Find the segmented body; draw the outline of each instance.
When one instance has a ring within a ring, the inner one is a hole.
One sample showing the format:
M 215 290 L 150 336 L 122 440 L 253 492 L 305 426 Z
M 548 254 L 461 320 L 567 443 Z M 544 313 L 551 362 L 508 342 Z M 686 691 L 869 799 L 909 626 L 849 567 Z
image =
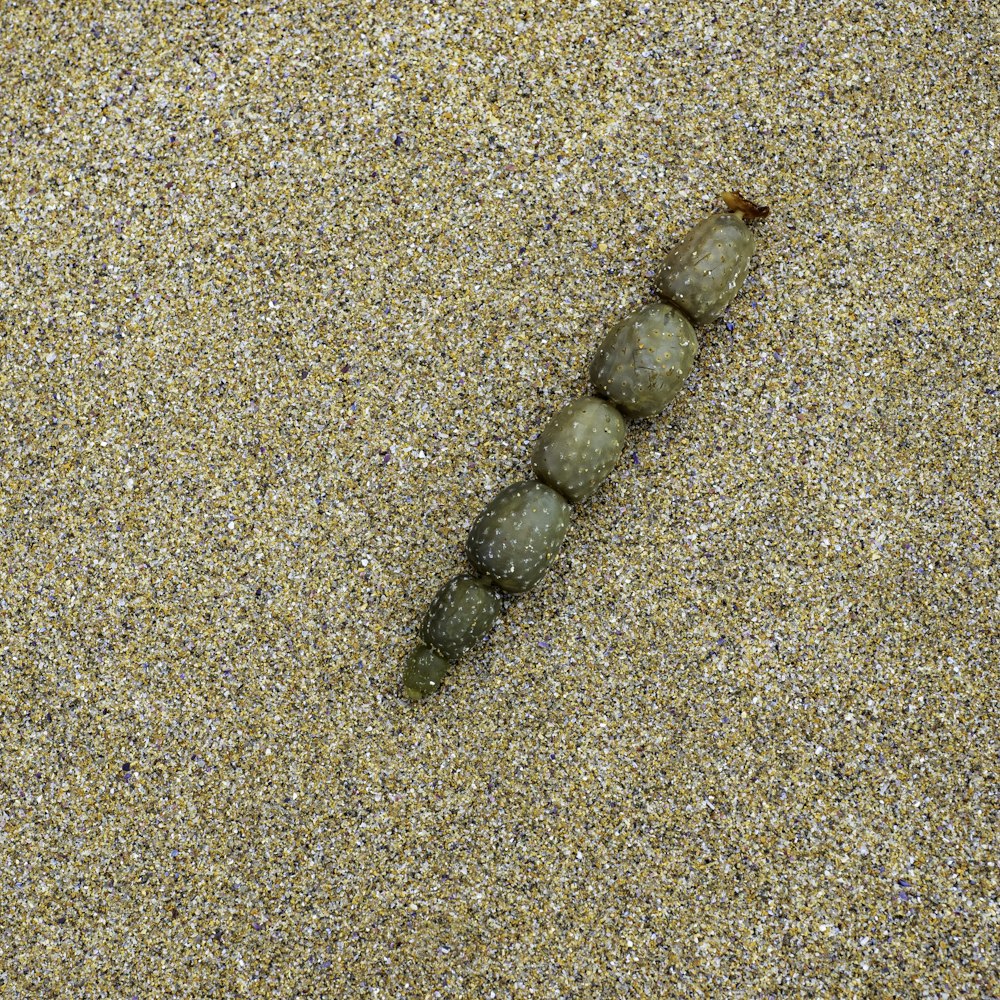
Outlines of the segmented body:
M 624 447 L 625 421 L 661 413 L 678 392 L 693 363 L 698 343 L 694 328 L 719 318 L 745 281 L 756 239 L 745 222 L 765 217 L 769 211 L 732 193 L 723 195 L 729 212 L 714 214 L 698 223 L 666 256 L 654 282 L 662 301 L 646 305 L 617 324 L 604 338 L 590 365 L 590 382 L 598 396 L 583 396 L 557 411 L 542 430 L 533 455 L 534 479 L 503 488 L 473 522 L 465 550 L 479 577 L 464 575 L 451 579 L 438 591 L 419 628 L 420 643 L 408 654 L 403 675 L 403 694 L 416 702 L 439 690 L 453 662 L 487 634 L 501 611 L 501 599 L 492 588 L 516 595 L 534 588 L 556 556 L 570 525 L 570 507 L 592 495 L 613 469 Z

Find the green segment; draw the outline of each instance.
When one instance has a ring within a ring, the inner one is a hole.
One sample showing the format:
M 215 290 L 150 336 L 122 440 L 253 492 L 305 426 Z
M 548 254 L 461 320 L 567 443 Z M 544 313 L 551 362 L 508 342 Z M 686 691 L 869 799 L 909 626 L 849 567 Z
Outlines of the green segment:
M 449 669 L 449 662 L 421 643 L 412 650 L 405 661 L 403 675 L 403 692 L 410 701 L 418 701 L 437 691 L 440 687 Z
M 468 558 L 477 571 L 493 580 L 500 588 L 510 593 L 521 593 L 531 589 L 539 580 L 558 552 L 570 524 L 570 509 L 565 499 L 549 486 L 536 480 L 510 485 L 498 493 L 472 525 L 467 542 Z
M 552 416 L 539 435 L 533 454 L 533 468 L 538 478 L 557 490 L 571 502 L 576 503 L 592 495 L 612 471 L 623 449 L 626 427 L 625 421 L 615 406 L 594 397 L 582 397 L 563 406 Z
M 654 303 L 643 307 L 623 320 L 606 335 L 590 365 L 590 380 L 596 390 L 611 401 L 628 416 L 634 418 L 651 416 L 662 411 L 676 395 L 691 368 L 698 344 L 694 329 L 685 317 L 674 307 L 665 303 Z
M 502 609 L 502 601 L 485 583 L 471 576 L 461 575 L 452 579 L 442 586 L 431 603 L 419 630 L 420 639 L 447 660 L 454 662 L 466 651 L 480 641 L 491 629 Z
M 721 315 L 744 282 L 755 247 L 755 235 L 737 214 L 717 213 L 706 218 L 687 233 L 681 241 L 668 252 L 655 281 L 656 289 L 661 298 L 677 306 L 696 326 L 710 323 Z

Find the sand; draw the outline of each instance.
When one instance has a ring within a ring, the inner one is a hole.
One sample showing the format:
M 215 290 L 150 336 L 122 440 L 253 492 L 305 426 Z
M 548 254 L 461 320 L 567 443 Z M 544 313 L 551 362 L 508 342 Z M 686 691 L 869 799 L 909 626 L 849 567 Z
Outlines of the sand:
M 76 5 L 0 5 L 0 962 L 3 998 L 998 997 L 998 525 L 997 26 L 988 3 L 737 3 Z M 747 284 L 721 321 L 700 331 L 701 350 L 685 389 L 663 417 L 631 423 L 623 461 L 600 493 L 579 508 L 555 566 L 536 590 L 512 603 L 488 641 L 460 661 L 444 692 L 415 707 L 400 698 L 400 666 L 436 587 L 463 568 L 463 539 L 473 518 L 499 488 L 528 476 L 531 442 L 553 409 L 586 390 L 586 360 L 609 325 L 650 298 L 658 257 L 732 188 L 772 207 Z

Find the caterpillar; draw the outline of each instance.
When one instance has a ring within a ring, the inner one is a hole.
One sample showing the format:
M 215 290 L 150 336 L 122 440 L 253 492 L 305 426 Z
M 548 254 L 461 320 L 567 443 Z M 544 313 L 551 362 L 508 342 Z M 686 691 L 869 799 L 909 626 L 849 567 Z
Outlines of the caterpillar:
M 675 397 L 691 369 L 698 345 L 695 327 L 711 323 L 723 313 L 745 280 L 757 241 L 748 224 L 767 216 L 770 208 L 754 204 L 735 191 L 721 195 L 727 210 L 711 214 L 696 225 L 666 255 L 653 281 L 660 301 L 648 304 L 623 319 L 608 332 L 588 365 L 593 394 L 577 398 L 556 411 L 539 434 L 532 455 L 533 479 L 505 486 L 473 521 L 466 543 L 466 554 L 474 573 L 463 573 L 447 581 L 436 593 L 418 629 L 418 643 L 405 658 L 402 683 L 405 698 L 417 702 L 439 690 L 454 663 L 489 633 L 504 607 L 500 593 L 517 596 L 535 587 L 555 558 L 570 527 L 571 507 L 592 495 L 612 472 L 624 448 L 627 420 L 659 415 Z

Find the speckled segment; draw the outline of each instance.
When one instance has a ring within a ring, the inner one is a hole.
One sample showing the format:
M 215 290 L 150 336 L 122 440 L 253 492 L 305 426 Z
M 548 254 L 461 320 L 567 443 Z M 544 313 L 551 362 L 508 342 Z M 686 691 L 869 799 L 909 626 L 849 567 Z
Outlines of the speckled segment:
M 655 280 L 656 289 L 661 298 L 677 306 L 696 326 L 710 323 L 722 314 L 745 281 L 756 243 L 754 233 L 738 215 L 726 212 L 710 215 L 695 226 L 666 255 Z
M 537 477 L 558 491 L 572 503 L 578 503 L 594 493 L 614 469 L 623 449 L 627 424 L 620 412 L 610 403 L 594 397 L 582 397 L 567 404 L 554 413 L 540 433 L 532 457 L 533 469 Z
M 449 661 L 424 644 L 419 644 L 411 650 L 406 659 L 404 666 L 402 684 L 404 696 L 411 701 L 419 701 L 438 691 L 450 669 Z
M 487 635 L 502 610 L 502 599 L 483 581 L 469 575 L 460 575 L 450 580 L 441 587 L 428 608 L 419 630 L 420 639 L 446 659 L 453 662 Z
M 570 523 L 570 508 L 566 500 L 553 488 L 543 483 L 532 480 L 508 486 L 499 492 L 472 525 L 467 542 L 468 558 L 478 572 L 489 577 L 502 589 L 510 593 L 523 593 L 535 586 L 555 557 L 564 539 Z
M 631 418 L 647 417 L 660 413 L 676 395 L 691 369 L 698 344 L 694 329 L 685 317 L 674 307 L 665 303 L 652 303 L 631 314 L 610 330 L 599 347 L 590 365 L 590 380 L 595 389 Z

